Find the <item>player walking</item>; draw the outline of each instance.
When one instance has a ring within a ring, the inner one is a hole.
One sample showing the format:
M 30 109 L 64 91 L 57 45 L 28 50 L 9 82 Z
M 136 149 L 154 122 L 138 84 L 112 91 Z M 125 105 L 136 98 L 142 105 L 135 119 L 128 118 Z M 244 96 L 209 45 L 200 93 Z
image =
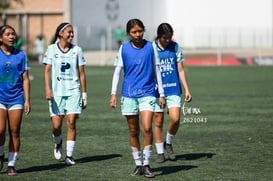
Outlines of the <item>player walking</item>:
M 133 176 L 141 175 L 143 173 L 145 177 L 151 178 L 155 177 L 150 167 L 150 160 L 152 153 L 152 143 L 153 139 L 152 128 L 152 122 L 153 114 L 156 98 L 156 93 L 155 88 L 156 84 L 155 80 L 157 79 L 159 83 L 160 100 L 161 106 L 165 106 L 164 92 L 163 91 L 159 69 L 159 62 L 155 62 L 154 49 L 153 51 L 152 43 L 143 39 L 145 28 L 142 22 L 138 19 L 132 19 L 127 22 L 127 34 L 131 37 L 130 41 L 121 45 L 115 64 L 116 68 L 113 76 L 111 97 L 110 102 L 110 107 L 115 108 L 117 104 L 116 96 L 119 79 L 122 69 L 124 70 L 124 77 L 121 95 L 122 95 L 121 102 L 121 113 L 126 117 L 130 135 L 130 143 L 133 157 L 135 162 L 136 168 L 131 174 Z M 141 154 L 139 136 L 140 132 L 139 115 L 141 117 L 143 140 L 143 151 Z
M 84 69 L 85 61 L 82 50 L 79 46 L 72 44 L 74 34 L 72 25 L 69 23 L 62 23 L 56 28 L 55 39 L 55 43 L 51 45 L 47 48 L 43 62 L 45 65 L 44 74 L 46 99 L 49 100 L 49 107 L 52 124 L 52 134 L 55 145 L 54 150 L 54 155 L 57 160 L 61 159 L 62 153 L 62 139 L 61 132 L 62 124 L 65 114 L 67 117 L 66 121 L 67 131 L 66 152 L 65 165 L 74 165 L 75 163 L 72 156 L 74 152 L 76 137 L 76 119 L 77 117 L 87 105 L 86 78 Z
M 176 156 L 173 150 L 172 144 L 179 127 L 180 116 L 181 98 L 182 91 L 181 86 L 181 81 L 185 91 L 185 95 L 184 102 L 190 102 L 192 98 L 188 85 L 186 78 L 186 75 L 183 64 L 184 58 L 182 51 L 180 47 L 176 42 L 172 41 L 173 34 L 173 30 L 171 26 L 167 23 L 163 23 L 158 26 L 157 32 L 157 39 L 153 42 L 153 46 L 156 50 L 161 63 L 160 68 L 164 90 L 166 102 L 168 108 L 169 116 L 169 123 L 166 138 L 165 144 L 166 150 L 170 160 L 176 160 Z M 154 133 L 156 148 L 158 155 L 156 162 L 161 163 L 165 161 L 164 150 L 163 133 L 164 111 L 157 103 L 155 110 L 154 117 Z
M 13 27 L 8 25 L 4 25 L 0 27 L 0 93 L 0 171 L 3 169 L 4 155 L 5 133 L 6 129 L 6 122 L 8 122 L 9 140 L 8 166 L 7 173 L 10 176 L 17 176 L 17 171 L 15 170 L 16 160 L 17 162 L 20 146 L 20 131 L 22 119 L 22 115 L 24 111 L 28 115 L 30 112 L 30 82 L 28 74 L 29 66 L 28 68 L 27 58 L 25 54 L 22 50 L 16 49 L 15 50 L 14 45 L 16 38 L 16 33 Z

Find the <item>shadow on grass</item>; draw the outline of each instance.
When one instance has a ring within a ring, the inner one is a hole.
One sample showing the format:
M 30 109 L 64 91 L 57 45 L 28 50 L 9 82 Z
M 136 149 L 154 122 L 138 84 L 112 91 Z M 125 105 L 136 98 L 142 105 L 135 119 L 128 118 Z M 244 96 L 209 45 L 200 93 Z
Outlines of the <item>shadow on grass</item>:
M 190 153 L 192 154 L 187 154 L 177 155 L 177 160 L 195 160 L 203 158 L 211 158 L 215 155 L 217 154 L 214 153 Z
M 195 168 L 197 168 L 197 166 L 189 165 L 181 165 L 177 166 L 165 166 L 154 168 L 152 168 L 152 170 L 155 174 L 156 176 L 163 175 L 172 174 L 180 171 L 184 171 L 189 170 Z M 161 173 L 156 173 L 156 172 L 160 172 Z
M 175 173 L 180 171 L 184 171 L 196 168 L 199 166 L 189 165 L 181 165 L 177 166 L 164 166 L 151 169 L 155 172 L 160 172 L 155 174 L 156 175 L 165 175 Z M 212 158 L 212 157 L 217 154 L 211 153 L 190 153 L 192 154 L 187 154 L 177 155 L 177 160 L 195 160 L 203 158 Z
M 82 163 L 94 161 L 100 161 L 114 158 L 118 157 L 122 157 L 122 155 L 120 154 L 111 154 L 107 155 L 99 155 L 95 156 L 85 157 L 78 159 L 75 160 L 77 164 L 78 163 Z
M 58 163 L 46 165 L 34 166 L 27 168 L 18 170 L 18 173 L 35 172 L 40 171 L 51 170 L 53 171 L 65 168 L 67 167 L 64 163 L 63 161 Z M 108 155 L 102 155 L 94 156 L 84 157 L 79 159 L 75 159 L 76 163 L 84 163 L 94 161 L 100 161 L 114 158 L 123 156 L 119 154 L 110 154 Z
M 34 166 L 27 168 L 17 170 L 18 173 L 36 172 L 40 171 L 49 170 L 55 171 L 67 167 L 63 162 L 58 162 L 60 163 L 50 164 L 46 165 Z

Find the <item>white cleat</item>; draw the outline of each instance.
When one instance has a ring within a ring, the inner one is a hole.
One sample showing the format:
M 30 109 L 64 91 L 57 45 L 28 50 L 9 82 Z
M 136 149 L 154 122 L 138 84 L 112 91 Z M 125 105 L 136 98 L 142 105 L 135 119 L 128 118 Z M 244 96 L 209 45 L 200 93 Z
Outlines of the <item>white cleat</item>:
M 55 159 L 60 160 L 62 156 L 62 143 L 58 144 L 55 144 L 54 149 L 54 155 Z

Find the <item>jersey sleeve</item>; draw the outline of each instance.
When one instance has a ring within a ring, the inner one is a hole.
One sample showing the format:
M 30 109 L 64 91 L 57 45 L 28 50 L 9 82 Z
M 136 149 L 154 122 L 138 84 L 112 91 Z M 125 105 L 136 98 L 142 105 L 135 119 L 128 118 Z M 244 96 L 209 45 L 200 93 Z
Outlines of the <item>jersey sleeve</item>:
M 24 64 L 23 64 L 25 72 L 26 70 L 30 70 L 30 68 L 27 56 L 26 55 L 24 51 L 23 53 L 24 59 L 23 57 L 24 61 Z
M 115 60 L 114 65 L 119 67 L 123 67 L 122 51 L 122 47 L 124 46 L 121 45 L 118 52 L 116 57 Z
M 154 64 L 156 65 L 160 65 L 160 60 L 158 52 L 158 49 L 156 44 L 154 40 L 152 43 L 154 54 Z
M 50 64 L 51 66 L 52 63 L 52 58 L 53 60 L 52 56 L 53 58 L 53 53 L 52 48 L 53 50 L 53 45 L 50 45 L 47 49 L 44 55 L 43 62 L 43 64 Z
M 175 47 L 177 59 L 177 62 L 183 62 L 184 61 L 184 57 L 181 46 L 178 45 L 180 44 L 176 43 L 176 47 Z
M 118 66 L 115 68 L 115 70 L 113 76 L 112 83 L 111 96 L 112 94 L 116 95 L 117 91 L 120 78 L 120 75 L 122 71 L 122 68 Z
M 76 48 L 78 49 L 78 55 L 77 53 L 78 57 L 79 66 L 83 66 L 86 65 L 86 61 L 83 55 L 83 52 L 81 48 L 80 47 Z

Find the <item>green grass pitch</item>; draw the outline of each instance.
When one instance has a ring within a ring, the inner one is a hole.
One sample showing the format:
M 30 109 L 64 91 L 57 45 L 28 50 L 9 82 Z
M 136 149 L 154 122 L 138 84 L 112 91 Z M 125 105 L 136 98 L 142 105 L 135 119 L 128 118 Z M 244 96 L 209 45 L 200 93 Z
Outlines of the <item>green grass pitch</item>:
M 180 128 L 174 142 L 174 149 L 178 158 L 176 162 L 167 161 L 162 164 L 155 163 L 156 156 L 154 147 L 151 166 L 156 176 L 155 180 L 172 180 L 176 181 L 180 180 L 193 181 L 199 180 L 210 181 L 227 181 L 231 180 L 254 181 L 267 181 L 273 179 L 273 161 L 272 157 L 273 143 L 272 139 L 273 131 L 273 67 L 267 66 L 211 67 L 192 67 L 186 66 L 188 80 L 193 99 L 191 103 L 184 105 L 185 117 L 182 113 Z M 148 180 L 142 176 L 138 177 L 131 177 L 130 173 L 134 168 L 129 142 L 129 137 L 125 118 L 121 116 L 119 108 L 115 109 L 109 108 L 109 103 L 112 76 L 114 67 L 86 66 L 88 96 L 88 106 L 77 122 L 77 139 L 74 157 L 77 164 L 70 167 L 66 167 L 63 160 L 57 162 L 53 156 L 53 145 L 51 133 L 51 124 L 48 111 L 48 105 L 44 95 L 43 65 L 31 64 L 30 75 L 35 77 L 31 82 L 31 95 L 32 111 L 29 117 L 24 116 L 21 131 L 21 149 L 16 167 L 19 174 L 13 178 L 9 178 L 6 173 L 7 162 L 4 163 L 4 168 L 0 174 L 0 180 L 32 180 L 46 181 L 55 180 L 82 180 L 107 181 Z M 63 127 L 63 136 L 67 135 L 65 121 Z M 7 149 L 8 135 L 4 149 L 7 156 Z M 164 131 L 168 121 L 166 116 Z

